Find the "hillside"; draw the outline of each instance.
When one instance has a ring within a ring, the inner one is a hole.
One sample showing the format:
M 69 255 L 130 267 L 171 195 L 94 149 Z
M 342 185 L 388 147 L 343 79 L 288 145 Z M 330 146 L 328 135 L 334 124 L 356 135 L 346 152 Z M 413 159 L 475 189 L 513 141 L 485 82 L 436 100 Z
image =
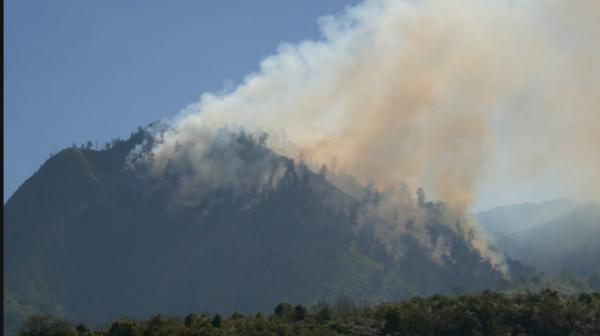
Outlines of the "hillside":
M 243 163 L 235 172 L 237 183 L 189 190 L 191 176 L 184 166 L 170 166 L 159 176 L 151 174 L 147 166 L 132 164 L 132 155 L 144 153 L 153 139 L 144 130 L 102 151 L 76 148 L 66 149 L 51 157 L 5 204 L 5 304 L 9 300 L 5 317 L 15 327 L 23 318 L 23 311 L 48 313 L 93 324 L 126 315 L 140 318 L 158 312 L 182 314 L 191 311 L 269 311 L 277 302 L 286 301 L 310 304 L 343 296 L 374 302 L 449 291 L 457 285 L 473 290 L 495 287 L 503 276 L 472 247 L 462 234 L 443 223 L 443 203 L 425 202 L 419 205 L 425 217 L 422 227 L 433 247 L 443 240 L 445 249 L 433 258 L 432 251 L 407 230 L 383 241 L 364 220 L 384 222 L 385 218 L 365 217 L 365 209 L 377 207 L 378 193 L 364 191 L 368 197 L 358 199 L 343 192 L 328 181 L 323 174 L 315 174 L 304 165 L 273 153 L 251 136 L 234 134 L 228 151 Z M 217 148 L 213 154 L 219 158 L 223 151 Z

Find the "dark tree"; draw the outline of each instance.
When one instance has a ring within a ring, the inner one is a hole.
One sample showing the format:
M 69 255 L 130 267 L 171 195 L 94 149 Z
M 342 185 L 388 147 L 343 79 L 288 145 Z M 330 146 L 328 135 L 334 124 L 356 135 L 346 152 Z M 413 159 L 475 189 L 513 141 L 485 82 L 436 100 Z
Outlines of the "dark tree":
M 108 336 L 135 336 L 139 335 L 135 322 L 128 320 L 118 321 L 113 323 L 110 328 L 108 332 Z
M 305 319 L 307 314 L 307 309 L 304 307 L 300 305 L 298 305 L 294 308 L 293 313 L 293 320 L 296 321 L 300 321 Z
M 76 329 L 78 333 L 79 336 L 87 336 L 92 335 L 88 327 L 83 324 L 78 324 L 76 327 Z
M 211 322 L 212 326 L 216 328 L 220 328 L 222 324 L 222 319 L 220 315 L 219 314 L 215 314 Z
M 390 308 L 385 311 L 384 317 L 384 323 L 382 332 L 386 335 L 398 333 L 400 329 L 400 319 L 399 312 L 397 308 Z
M 286 303 L 279 303 L 281 304 L 277 305 L 274 311 L 275 315 L 280 318 L 282 318 L 290 316 L 293 310 L 293 308 L 290 304 Z
M 327 166 L 323 164 L 320 169 L 319 172 L 319 176 L 324 177 L 328 176 L 327 175 L 327 173 L 328 169 Z
M 197 318 L 197 315 L 193 313 L 191 313 L 186 316 L 184 320 L 184 325 L 189 328 L 190 327 L 191 327 L 194 322 Z

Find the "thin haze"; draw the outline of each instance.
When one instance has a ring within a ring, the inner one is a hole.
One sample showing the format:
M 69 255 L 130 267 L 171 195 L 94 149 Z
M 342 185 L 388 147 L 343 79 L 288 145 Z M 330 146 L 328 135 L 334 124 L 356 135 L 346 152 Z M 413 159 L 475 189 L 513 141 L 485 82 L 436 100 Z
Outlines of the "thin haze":
M 544 176 L 543 185 L 550 185 L 561 193 L 587 199 L 599 197 L 600 132 L 596 131 L 600 120 L 597 109 L 600 102 L 600 2 L 593 0 L 561 1 L 477 1 L 473 0 L 405 1 L 372 0 L 348 9 L 340 15 L 321 18 L 320 25 L 324 40 L 280 45 L 277 52 L 263 60 L 257 73 L 248 75 L 241 85 L 225 92 L 204 94 L 198 103 L 190 105 L 175 121 L 154 151 L 158 170 L 169 160 L 185 159 L 194 163 L 201 173 L 207 139 L 213 139 L 223 127 L 253 132 L 267 131 L 270 135 L 269 146 L 284 154 L 304 158 L 314 165 L 326 164 L 382 189 L 406 185 L 413 190 L 420 186 L 458 211 L 466 211 L 476 204 L 480 192 L 502 180 L 526 180 Z

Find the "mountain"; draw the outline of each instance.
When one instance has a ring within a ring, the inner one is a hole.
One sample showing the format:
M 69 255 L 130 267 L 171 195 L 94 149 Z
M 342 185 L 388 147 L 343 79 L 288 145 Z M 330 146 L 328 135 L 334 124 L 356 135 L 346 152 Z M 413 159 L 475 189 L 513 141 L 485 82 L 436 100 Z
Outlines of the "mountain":
M 600 244 L 598 238 L 600 234 L 600 204 L 596 203 L 582 204 L 562 199 L 544 203 L 509 206 L 490 210 L 476 216 L 479 222 L 490 231 L 495 240 L 497 246 L 510 257 L 544 272 L 555 273 L 566 271 L 579 275 L 590 275 L 600 271 Z
M 496 207 L 489 210 L 477 213 L 475 217 L 478 223 L 490 232 L 500 233 L 509 236 L 515 233 L 538 227 L 569 213 L 582 206 L 582 204 L 565 198 L 541 203 L 525 203 Z
M 498 238 L 498 245 L 510 256 L 541 271 L 555 273 L 566 271 L 581 275 L 589 275 L 600 271 L 600 245 L 598 241 L 600 234 L 600 206 L 596 204 L 590 204 L 558 218 L 542 226 L 523 231 L 510 237 Z
M 65 149 L 53 156 L 15 192 L 4 206 L 5 319 L 11 332 L 27 313 L 42 312 L 93 324 L 124 316 L 143 317 L 153 313 L 187 313 L 195 311 L 244 312 L 269 311 L 281 301 L 309 304 L 345 296 L 358 300 L 383 301 L 449 291 L 459 285 L 468 291 L 497 286 L 504 278 L 494 265 L 472 246 L 463 233 L 444 222 L 444 203 L 419 202 L 425 244 L 408 229 L 383 238 L 373 228 L 394 225 L 385 218 L 367 214 L 369 209 L 375 209 L 383 196 L 365 187 L 363 198 L 348 194 L 331 183 L 324 173 L 315 174 L 303 164 L 274 153 L 262 145 L 260 140 L 244 134 L 228 134 L 227 155 L 234 155 L 238 165 L 221 165 L 236 176 L 235 183 L 194 185 L 196 178 L 187 165 L 169 162 L 162 173 L 157 174 L 135 157 L 149 154 L 153 138 L 146 130 L 140 130 L 127 140 L 117 142 L 107 149 L 75 148 Z M 217 146 L 211 155 L 216 160 L 226 160 L 223 148 Z M 430 246 L 438 247 L 435 259 Z

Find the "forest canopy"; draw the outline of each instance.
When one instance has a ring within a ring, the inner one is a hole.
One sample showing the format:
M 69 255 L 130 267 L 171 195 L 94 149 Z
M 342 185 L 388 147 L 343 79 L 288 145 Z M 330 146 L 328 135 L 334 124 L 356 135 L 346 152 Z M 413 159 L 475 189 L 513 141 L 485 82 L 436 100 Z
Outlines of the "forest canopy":
M 19 332 L 19 336 L 39 336 L 43 335 L 62 336 L 104 335 L 108 336 L 209 335 L 427 335 L 594 335 L 600 334 L 600 293 L 583 293 L 576 296 L 562 296 L 556 291 L 546 289 L 536 293 L 506 294 L 487 291 L 477 294 L 452 296 L 436 295 L 426 298 L 415 297 L 400 303 L 384 303 L 376 305 L 359 304 L 348 299 L 339 299 L 333 304 L 318 304 L 308 308 L 303 306 L 284 303 L 277 305 L 270 316 L 259 314 L 245 316 L 236 312 L 227 317 L 219 315 L 192 313 L 184 317 L 157 315 L 145 320 L 137 320 L 126 318 L 116 320 L 103 327 L 92 330 L 84 325 L 59 320 L 52 317 L 35 315 L 28 318 Z

